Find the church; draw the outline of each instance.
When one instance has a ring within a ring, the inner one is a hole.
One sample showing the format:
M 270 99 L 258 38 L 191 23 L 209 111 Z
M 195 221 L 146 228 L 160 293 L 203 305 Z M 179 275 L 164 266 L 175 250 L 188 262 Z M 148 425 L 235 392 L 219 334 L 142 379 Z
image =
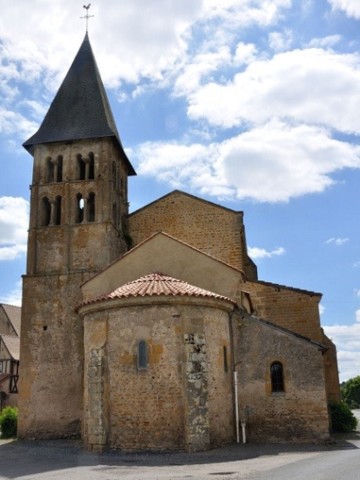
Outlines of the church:
M 340 398 L 335 346 L 322 331 L 319 314 L 320 293 L 259 280 L 256 266 L 248 255 L 243 214 L 181 191 L 173 191 L 134 212 L 128 212 L 128 177 L 137 174 L 124 150 L 87 34 L 39 129 L 23 146 L 33 156 L 27 264 L 24 277 L 21 327 L 18 434 L 20 438 L 61 438 L 81 435 L 84 445 L 93 450 L 112 448 L 124 450 L 172 450 L 201 451 L 238 440 L 253 442 L 304 442 L 325 441 L 329 436 L 328 404 Z

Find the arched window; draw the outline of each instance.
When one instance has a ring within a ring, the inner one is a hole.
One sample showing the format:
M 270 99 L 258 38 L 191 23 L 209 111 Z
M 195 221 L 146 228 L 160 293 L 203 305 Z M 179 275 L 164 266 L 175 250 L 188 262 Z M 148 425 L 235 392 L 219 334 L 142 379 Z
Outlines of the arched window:
M 48 157 L 46 163 L 46 179 L 47 183 L 50 183 L 54 181 L 54 164 L 51 157 Z
M 62 182 L 63 172 L 63 156 L 61 155 L 60 154 L 57 158 L 57 166 L 56 179 L 54 179 L 58 182 Z
M 87 202 L 87 221 L 90 222 L 94 222 L 95 220 L 95 193 L 91 192 L 88 197 Z
M 78 179 L 81 180 L 85 180 L 85 162 L 83 159 L 81 154 L 78 154 L 77 157 L 77 161 Z
M 139 370 L 144 369 L 146 369 L 148 365 L 148 346 L 146 341 L 142 340 L 138 342 L 138 353 L 137 357 L 138 363 L 138 368 Z
M 278 362 L 273 362 L 270 367 L 271 379 L 272 392 L 284 392 L 284 382 L 283 367 L 282 363 Z
M 84 217 L 84 200 L 81 194 L 79 192 L 76 196 L 76 204 L 75 219 L 75 223 L 80 223 L 83 221 Z
M 51 205 L 49 200 L 47 197 L 43 197 L 41 201 L 41 221 L 40 219 L 41 226 L 47 226 L 50 224 L 51 218 Z
M 93 152 L 90 152 L 88 162 L 89 160 L 89 166 L 88 175 L 86 179 L 87 180 L 91 180 L 95 178 L 95 165 L 94 156 Z
M 61 196 L 57 196 L 55 202 L 55 225 L 60 225 L 61 223 L 61 204 L 62 200 Z

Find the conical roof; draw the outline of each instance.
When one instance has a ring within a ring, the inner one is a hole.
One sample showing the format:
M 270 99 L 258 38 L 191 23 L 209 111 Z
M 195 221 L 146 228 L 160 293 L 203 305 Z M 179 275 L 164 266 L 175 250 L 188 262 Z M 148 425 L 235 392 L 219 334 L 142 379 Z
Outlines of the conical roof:
M 112 292 L 95 298 L 84 303 L 83 305 L 90 304 L 106 300 L 134 297 L 157 296 L 180 296 L 201 297 L 219 299 L 235 304 L 235 302 L 229 298 L 209 291 L 192 285 L 184 281 L 159 273 L 151 273 L 133 281 L 127 283 L 121 286 Z
M 128 175 L 135 175 L 135 172 L 123 149 L 105 90 L 96 62 L 87 33 L 77 54 L 46 115 L 38 131 L 22 145 L 32 154 L 35 145 L 53 142 L 58 142 L 92 138 L 113 137 L 121 150 L 122 155 L 128 166 Z

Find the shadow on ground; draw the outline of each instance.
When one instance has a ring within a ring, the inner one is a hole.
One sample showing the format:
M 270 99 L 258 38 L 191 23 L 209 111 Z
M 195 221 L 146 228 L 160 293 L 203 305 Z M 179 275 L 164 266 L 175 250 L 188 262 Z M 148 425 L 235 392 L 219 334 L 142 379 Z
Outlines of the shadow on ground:
M 199 464 L 224 463 L 251 459 L 262 456 L 273 456 L 286 453 L 321 452 L 325 451 L 360 448 L 360 432 L 354 432 L 350 434 L 335 435 L 330 442 L 323 444 L 290 445 L 284 444 L 235 444 L 205 452 L 189 454 L 182 452 L 137 452 L 127 453 L 111 450 L 100 453 L 95 453 L 84 450 L 80 441 L 68 440 L 32 441 L 0 441 L 0 478 L 13 478 L 78 467 L 92 467 L 96 470 L 113 466 L 127 466 L 132 465 L 136 467 L 192 465 Z

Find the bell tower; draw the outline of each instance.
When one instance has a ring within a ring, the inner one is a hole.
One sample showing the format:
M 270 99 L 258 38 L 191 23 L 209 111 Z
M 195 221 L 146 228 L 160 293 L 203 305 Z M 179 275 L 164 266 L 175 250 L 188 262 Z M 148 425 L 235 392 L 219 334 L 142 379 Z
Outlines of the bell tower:
M 87 34 L 39 129 L 24 145 L 34 158 L 30 205 L 30 222 L 28 244 L 27 271 L 23 278 L 22 328 L 21 337 L 21 366 L 19 396 L 19 436 L 24 437 L 54 437 L 79 434 L 82 414 L 83 337 L 81 322 L 74 310 L 81 300 L 79 285 L 127 251 L 127 217 L 128 213 L 127 178 L 135 172 L 124 151 Z

